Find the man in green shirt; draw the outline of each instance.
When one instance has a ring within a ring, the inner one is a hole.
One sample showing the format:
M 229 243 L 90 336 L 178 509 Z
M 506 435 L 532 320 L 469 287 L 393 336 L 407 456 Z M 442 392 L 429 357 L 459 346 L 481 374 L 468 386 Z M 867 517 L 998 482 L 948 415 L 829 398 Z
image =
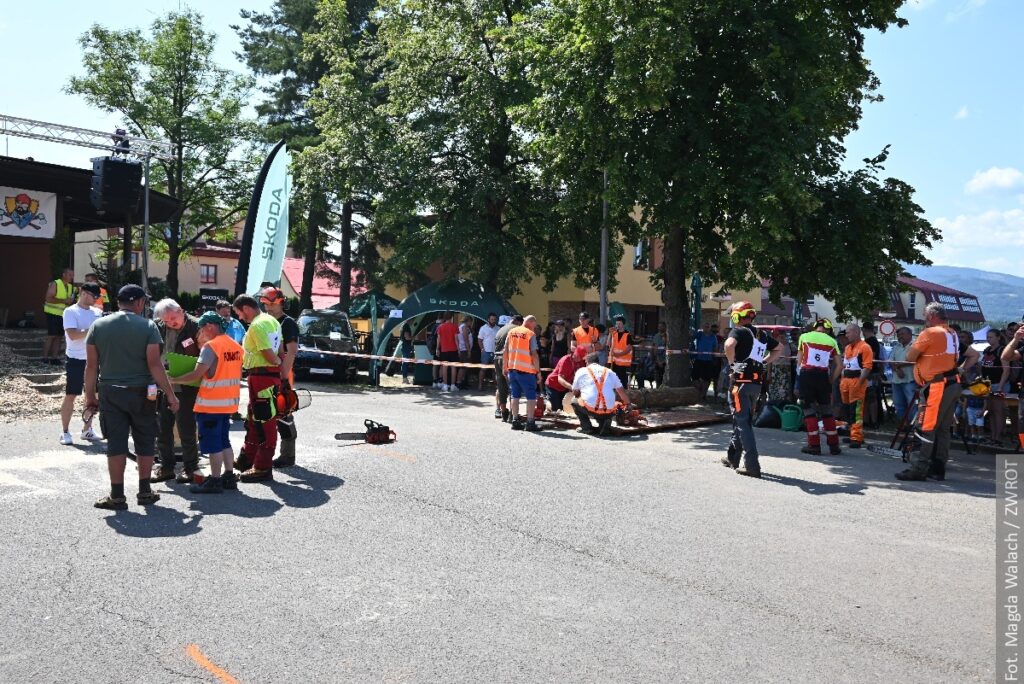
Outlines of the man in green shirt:
M 811 330 L 802 334 L 798 341 L 798 369 L 797 390 L 804 417 L 807 434 L 807 444 L 801 451 L 808 454 L 821 455 L 821 437 L 819 429 L 819 418 L 823 426 L 827 444 L 832 455 L 837 455 L 841 453 L 835 419 L 832 412 L 832 386 L 838 379 L 842 368 L 840 350 L 832 335 L 833 327 L 829 319 L 823 318 L 815 321 Z
M 108 469 L 111 483 L 111 493 L 94 504 L 98 509 L 121 510 L 128 508 L 124 492 L 124 473 L 127 459 L 129 433 L 133 439 L 139 475 L 138 505 L 155 503 L 160 497 L 151 490 L 151 474 L 153 466 L 157 428 L 156 411 L 157 385 L 164 392 L 169 410 L 177 412 L 179 405 L 161 360 L 161 338 L 155 324 L 141 315 L 146 305 L 147 295 L 138 285 L 125 285 L 117 294 L 119 312 L 95 321 L 90 328 L 86 340 L 86 364 L 84 397 L 87 411 L 99 410 L 102 430 L 107 440 Z M 97 386 L 101 392 L 97 400 Z
M 244 447 L 235 465 L 240 469 L 251 461 L 252 466 L 243 471 L 239 479 L 243 482 L 272 481 L 272 462 L 276 448 L 277 434 L 275 398 L 281 383 L 281 326 L 274 317 L 261 311 L 255 299 L 247 295 L 240 295 L 233 301 L 233 307 L 239 318 L 249 326 L 242 343 L 243 353 L 243 368 L 247 371 L 249 400 Z

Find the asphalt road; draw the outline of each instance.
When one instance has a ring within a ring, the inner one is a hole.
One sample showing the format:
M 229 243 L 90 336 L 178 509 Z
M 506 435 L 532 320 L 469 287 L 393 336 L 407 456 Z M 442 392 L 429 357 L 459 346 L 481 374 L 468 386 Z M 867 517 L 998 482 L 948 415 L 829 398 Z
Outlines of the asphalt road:
M 990 681 L 994 673 L 994 477 L 983 456 L 951 465 L 948 483 L 897 483 L 891 476 L 902 464 L 865 453 L 802 458 L 798 435 L 758 430 L 766 480 L 746 479 L 719 465 L 727 426 L 602 441 L 563 431 L 516 433 L 491 417 L 491 403 L 481 395 L 443 395 L 435 391 L 342 392 L 317 391 L 313 405 L 298 415 L 300 467 L 278 472 L 275 484 L 242 484 L 237 494 L 192 496 L 183 485 L 155 485 L 164 497 L 154 508 L 137 508 L 129 476 L 129 511 L 112 513 L 90 507 L 108 489 L 101 447 L 59 447 L 52 422 L 0 425 L 0 682 L 332 682 L 336 681 L 497 682 Z M 357 430 L 368 416 L 395 428 L 399 442 L 385 447 L 335 442 L 334 432 Z

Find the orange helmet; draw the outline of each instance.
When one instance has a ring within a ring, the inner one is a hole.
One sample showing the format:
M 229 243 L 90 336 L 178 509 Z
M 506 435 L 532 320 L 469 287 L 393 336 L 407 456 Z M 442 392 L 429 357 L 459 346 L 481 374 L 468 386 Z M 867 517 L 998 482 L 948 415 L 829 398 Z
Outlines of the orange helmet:
M 741 318 L 756 316 L 756 311 L 753 305 L 747 301 L 741 301 L 734 304 L 730 307 L 731 317 L 732 324 L 737 324 Z
M 260 292 L 260 301 L 265 304 L 278 302 L 286 299 L 285 295 L 279 288 L 273 287 L 267 287 Z

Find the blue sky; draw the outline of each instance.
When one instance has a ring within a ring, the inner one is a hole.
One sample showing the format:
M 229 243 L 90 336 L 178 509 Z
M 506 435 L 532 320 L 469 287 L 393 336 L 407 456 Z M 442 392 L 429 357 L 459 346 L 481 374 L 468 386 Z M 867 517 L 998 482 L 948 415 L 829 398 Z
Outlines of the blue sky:
M 867 37 L 867 54 L 881 82 L 882 103 L 867 104 L 860 128 L 847 141 L 851 166 L 891 144 L 887 173 L 904 180 L 917 189 L 917 200 L 945 238 L 928 253 L 937 264 L 972 267 L 1024 276 L 1024 261 L 1018 257 L 1024 246 L 1024 86 L 1019 45 L 1024 24 L 1024 0 L 911 0 L 900 13 L 910 21 L 910 26 Z M 147 27 L 157 16 L 180 7 L 178 1 L 108 0 L 98 3 L 63 0 L 39 0 L 31 5 L 33 15 L 47 18 L 45 24 L 34 24 L 27 35 L 37 39 L 45 35 L 45 48 L 21 53 L 30 56 L 16 68 L 20 97 L 5 100 L 4 114 L 110 131 L 119 123 L 117 118 L 89 108 L 81 99 L 61 92 L 69 77 L 81 69 L 77 38 L 94 22 L 110 27 Z M 241 7 L 266 11 L 272 0 L 226 1 L 191 3 L 205 15 L 207 28 L 219 34 L 218 57 L 223 65 L 242 70 L 234 55 L 239 43 L 229 24 L 238 22 Z M 95 153 L 85 149 L 12 138 L 0 138 L 0 153 L 83 167 Z M 0 32 L 9 46 L 22 40 L 12 11 L 0 13 Z

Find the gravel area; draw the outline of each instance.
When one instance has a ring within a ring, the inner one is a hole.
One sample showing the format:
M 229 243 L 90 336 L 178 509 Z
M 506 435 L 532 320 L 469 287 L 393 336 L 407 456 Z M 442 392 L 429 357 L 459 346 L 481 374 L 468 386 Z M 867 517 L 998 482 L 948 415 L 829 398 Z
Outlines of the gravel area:
M 20 373 L 41 373 L 56 372 L 63 373 L 63 368 L 46 365 L 33 360 L 23 358 L 15 354 L 9 343 L 29 339 L 36 339 L 32 334 L 0 330 L 0 418 L 7 420 L 33 419 L 57 417 L 64 394 L 45 394 L 33 389 L 28 380 L 20 377 Z M 76 413 L 80 413 L 85 406 L 80 397 L 76 407 Z

